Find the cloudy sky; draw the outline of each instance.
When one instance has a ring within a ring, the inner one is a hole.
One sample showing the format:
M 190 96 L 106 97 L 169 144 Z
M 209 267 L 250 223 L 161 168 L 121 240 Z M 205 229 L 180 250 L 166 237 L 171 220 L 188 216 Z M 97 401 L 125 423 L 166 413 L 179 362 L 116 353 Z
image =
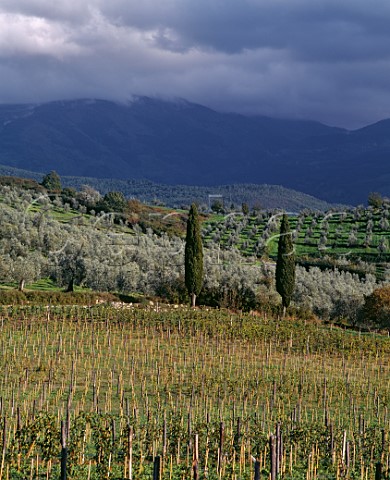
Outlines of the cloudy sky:
M 0 0 L 0 103 L 40 102 L 49 100 L 94 97 L 121 100 L 131 99 L 132 94 L 185 99 L 207 105 L 218 110 L 292 118 L 314 119 L 333 125 L 356 128 L 390 116 L 390 0 L 235 0 Z

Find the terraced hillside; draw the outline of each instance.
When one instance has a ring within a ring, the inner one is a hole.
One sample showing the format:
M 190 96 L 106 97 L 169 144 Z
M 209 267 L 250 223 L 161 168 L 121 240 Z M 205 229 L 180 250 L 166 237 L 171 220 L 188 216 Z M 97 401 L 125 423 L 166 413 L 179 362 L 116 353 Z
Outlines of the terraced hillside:
M 293 233 L 297 256 L 302 257 L 320 257 L 325 255 L 342 256 L 353 258 L 359 257 L 368 261 L 386 261 L 390 259 L 389 253 L 390 229 L 389 223 L 390 215 L 388 208 L 377 209 L 367 208 L 358 208 L 344 211 L 332 211 L 325 213 L 304 211 L 298 214 L 290 214 L 290 223 Z M 240 213 L 232 213 L 225 215 L 213 216 L 204 222 L 204 239 L 206 244 L 217 243 L 224 248 L 236 248 L 245 255 L 253 255 L 260 256 L 266 254 L 274 257 L 276 250 L 281 212 L 260 212 L 255 215 L 244 215 Z

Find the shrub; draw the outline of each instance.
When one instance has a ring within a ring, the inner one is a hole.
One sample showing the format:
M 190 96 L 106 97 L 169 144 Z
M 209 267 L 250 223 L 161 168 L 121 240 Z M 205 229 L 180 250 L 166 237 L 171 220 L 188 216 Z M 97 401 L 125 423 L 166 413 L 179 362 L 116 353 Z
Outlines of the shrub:
M 34 305 L 92 305 L 97 303 L 117 301 L 118 299 L 115 295 L 108 293 L 86 292 L 74 292 L 70 293 L 62 292 L 26 291 L 21 292 L 16 290 L 5 290 L 0 292 L 0 305 L 23 305 L 27 304 Z
M 357 322 L 360 314 L 363 303 L 363 299 L 361 297 L 351 296 L 343 296 L 335 299 L 333 305 L 330 315 L 330 319 L 343 322 L 344 321 L 354 326 Z
M 16 304 L 21 305 L 27 303 L 27 300 L 24 292 L 23 291 L 13 290 L 1 290 L 0 293 L 0 305 L 14 305 Z
M 358 310 L 363 304 L 365 296 L 370 295 L 378 285 L 374 276 L 368 273 L 361 279 L 358 274 L 353 274 L 349 272 L 328 269 L 322 270 L 317 267 L 310 267 L 308 270 L 299 266 L 297 269 L 297 281 L 294 296 L 294 302 L 301 307 L 306 307 L 311 310 L 317 315 L 326 320 L 331 319 L 339 321 L 348 320 L 351 324 L 355 324 Z
M 199 304 L 207 305 L 212 307 L 229 308 L 236 310 L 241 310 L 245 312 L 256 309 L 258 305 L 256 295 L 252 289 L 248 287 L 243 286 L 238 288 L 233 287 L 211 288 L 203 288 L 199 296 Z
M 180 304 L 188 302 L 188 293 L 185 285 L 184 278 L 181 276 L 175 279 L 163 281 L 156 286 L 156 295 L 169 302 L 170 303 Z
M 359 317 L 359 323 L 368 326 L 382 328 L 390 330 L 390 285 L 386 285 L 386 286 L 376 289 L 369 295 L 365 297 L 364 305 L 360 316 Z

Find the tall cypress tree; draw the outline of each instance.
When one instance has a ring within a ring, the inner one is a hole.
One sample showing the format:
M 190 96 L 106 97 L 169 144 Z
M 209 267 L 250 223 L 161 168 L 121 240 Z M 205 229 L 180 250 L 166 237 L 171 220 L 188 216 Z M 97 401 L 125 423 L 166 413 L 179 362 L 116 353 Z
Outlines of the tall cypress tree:
M 194 308 L 196 302 L 196 298 L 199 294 L 202 287 L 203 279 L 203 250 L 198 212 L 196 205 L 192 203 L 189 213 L 187 224 L 187 230 L 185 248 L 185 282 L 187 290 L 191 298 L 191 304 Z
M 287 308 L 290 304 L 295 284 L 295 256 L 292 236 L 287 215 L 283 215 L 282 219 L 278 244 L 278 253 L 276 267 L 276 289 L 282 298 L 283 312 L 284 317 Z

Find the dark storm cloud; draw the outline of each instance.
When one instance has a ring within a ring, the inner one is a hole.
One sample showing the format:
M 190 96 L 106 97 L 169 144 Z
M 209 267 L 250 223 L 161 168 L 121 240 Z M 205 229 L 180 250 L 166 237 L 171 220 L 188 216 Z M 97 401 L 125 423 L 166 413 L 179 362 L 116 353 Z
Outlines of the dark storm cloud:
M 369 3 L 358 0 L 196 0 L 83 0 L 0 0 L 0 102 L 42 101 L 63 98 L 94 96 L 122 100 L 137 94 L 184 97 L 219 109 L 288 117 L 317 119 L 327 123 L 354 127 L 390 116 L 390 88 L 387 81 L 390 73 L 390 4 L 387 0 Z
M 124 24 L 142 29 L 159 29 L 162 34 L 167 27 L 176 33 L 177 48 L 211 48 L 228 53 L 238 53 L 245 49 L 267 48 L 288 49 L 294 57 L 326 61 L 333 58 L 345 59 L 364 58 L 390 53 L 385 40 L 390 40 L 389 22 L 390 18 L 390 8 L 386 2 L 377 2 L 369 5 L 359 0 L 328 1 L 264 0 L 259 1 L 243 0 L 185 0 L 174 2 L 163 2 L 157 7 L 155 1 L 146 0 L 142 5 L 130 5 L 125 1 L 116 1 L 101 5 L 102 10 L 109 17 Z

